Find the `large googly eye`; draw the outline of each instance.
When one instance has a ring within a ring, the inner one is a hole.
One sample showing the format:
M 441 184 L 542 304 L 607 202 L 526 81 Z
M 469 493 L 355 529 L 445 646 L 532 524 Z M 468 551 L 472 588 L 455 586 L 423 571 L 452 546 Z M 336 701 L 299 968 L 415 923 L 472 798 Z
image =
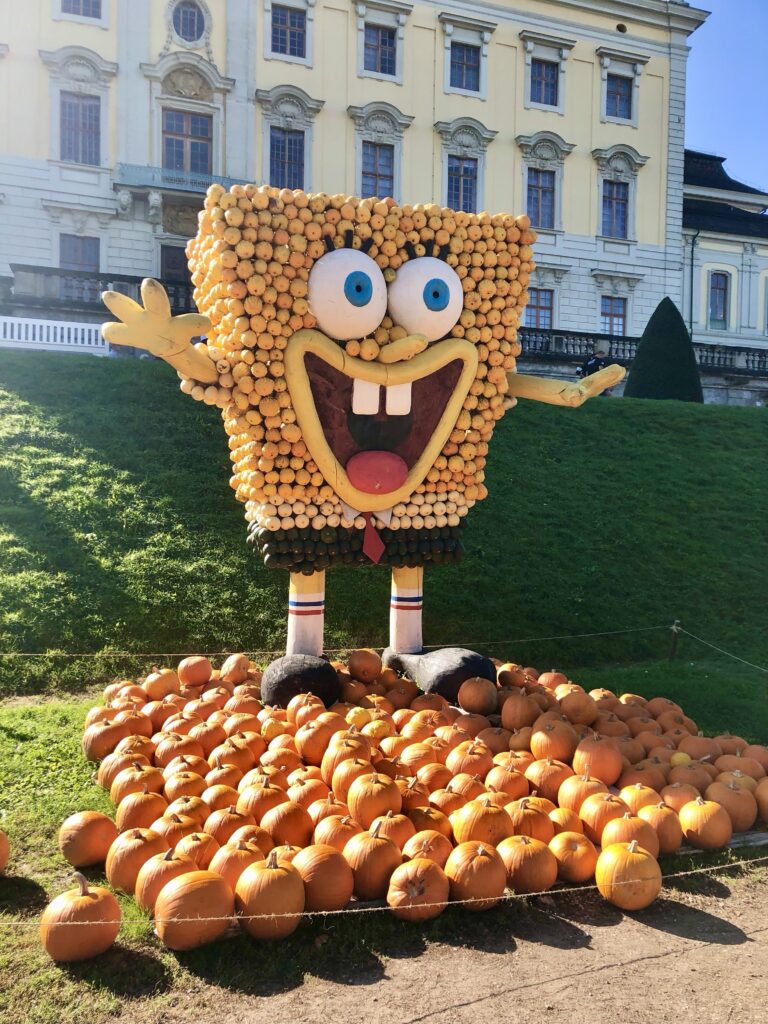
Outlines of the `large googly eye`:
M 381 270 L 371 258 L 358 250 L 343 247 L 318 259 L 310 272 L 308 286 L 309 307 L 321 330 L 330 337 L 337 340 L 358 339 L 370 334 L 379 326 L 386 312 L 387 290 Z
M 458 319 L 463 307 L 463 291 L 459 277 L 451 267 L 441 260 L 431 257 L 421 257 L 405 263 L 398 271 L 395 280 L 389 287 L 389 311 L 395 323 L 402 326 L 411 334 L 422 334 L 431 342 L 447 335 Z

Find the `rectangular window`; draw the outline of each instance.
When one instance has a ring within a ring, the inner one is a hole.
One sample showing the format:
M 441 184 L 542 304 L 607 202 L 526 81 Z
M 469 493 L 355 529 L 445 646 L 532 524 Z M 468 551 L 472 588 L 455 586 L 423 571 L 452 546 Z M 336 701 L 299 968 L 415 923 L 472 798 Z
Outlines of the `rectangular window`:
M 554 293 L 552 289 L 529 288 L 529 300 L 525 310 L 525 327 L 550 330 L 553 325 L 553 315 Z
M 366 24 L 364 36 L 364 70 L 390 76 L 396 76 L 396 31 L 392 28 Z
M 632 100 L 633 80 L 627 77 L 608 73 L 606 88 L 606 116 L 630 121 L 632 117 Z
M 96 166 L 100 165 L 100 98 L 68 92 L 62 92 L 60 96 L 60 157 L 62 161 Z
M 102 13 L 102 0 L 62 0 L 61 11 L 64 14 L 69 14 L 86 18 L 101 19 Z
M 299 189 L 304 189 L 304 157 L 305 135 L 302 130 L 289 130 L 273 126 L 270 130 L 270 185 L 280 188 Z
M 88 273 L 96 276 L 89 278 L 62 274 L 60 280 L 60 299 L 67 301 L 95 303 L 99 301 L 100 286 L 97 278 L 100 268 L 100 240 L 96 237 L 91 237 L 67 234 L 61 234 L 59 242 L 59 266 L 62 271 L 69 270 Z
M 527 213 L 531 220 L 532 226 L 547 229 L 555 229 L 555 172 L 550 170 L 538 170 L 531 167 L 528 171 L 527 200 Z
M 451 46 L 450 57 L 450 87 L 469 91 L 480 92 L 480 47 L 466 44 L 453 42 Z
M 448 169 L 447 206 L 454 210 L 461 210 L 467 212 L 476 212 L 477 206 L 478 162 L 476 158 L 468 158 L 450 155 Z
M 363 140 L 362 161 L 362 197 L 384 197 L 393 196 L 394 190 L 394 146 L 390 144 L 375 143 Z
M 729 276 L 726 272 L 711 272 L 709 282 L 709 313 L 708 324 L 709 328 L 719 330 L 728 330 Z
M 165 169 L 208 175 L 212 173 L 212 117 L 183 111 L 163 109 L 163 165 Z
M 629 183 L 606 180 L 603 183 L 602 210 L 602 235 L 606 237 L 619 238 L 628 238 Z
M 610 296 L 601 296 L 601 333 L 622 337 L 625 333 L 626 323 L 626 299 L 622 297 Z
M 558 103 L 559 67 L 558 63 L 534 58 L 531 62 L 531 89 L 530 102 L 556 107 Z
M 272 10 L 271 31 L 271 48 L 273 53 L 304 59 L 306 55 L 307 30 L 306 25 L 306 11 L 284 6 L 273 6 Z

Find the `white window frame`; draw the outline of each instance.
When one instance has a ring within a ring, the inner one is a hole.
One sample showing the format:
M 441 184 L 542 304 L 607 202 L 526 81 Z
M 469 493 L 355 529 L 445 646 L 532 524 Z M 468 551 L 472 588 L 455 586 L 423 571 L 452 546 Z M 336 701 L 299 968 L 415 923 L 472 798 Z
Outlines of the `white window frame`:
M 392 145 L 394 149 L 393 197 L 396 201 L 400 201 L 402 185 L 402 153 L 404 132 L 413 121 L 413 116 L 405 115 L 391 104 L 384 102 L 371 102 L 362 107 L 350 105 L 346 110 L 355 123 L 355 184 L 356 194 L 362 196 L 363 156 L 363 142 Z
M 357 18 L 357 77 L 370 78 L 402 85 L 403 81 L 405 25 L 408 17 L 413 8 L 413 4 L 397 0 L 362 0 L 355 5 Z M 390 28 L 395 30 L 396 49 L 395 60 L 395 75 L 389 75 L 366 69 L 364 65 L 365 49 L 365 30 L 367 25 Z
M 299 87 L 291 85 L 278 85 L 269 90 L 257 90 L 255 96 L 262 108 L 262 181 L 269 182 L 270 168 L 270 139 L 272 126 L 290 130 L 299 130 L 304 132 L 304 179 L 303 189 L 306 193 L 312 189 L 314 119 L 324 104 L 325 100 L 315 100 Z
M 97 18 L 86 17 L 67 13 L 62 10 L 63 5 L 62 0 L 51 0 L 51 17 L 53 21 L 65 21 L 85 25 L 90 25 L 104 29 L 108 29 L 110 25 L 110 14 L 111 0 L 102 0 L 101 17 Z
M 272 0 L 264 0 L 264 48 L 263 55 L 265 60 L 286 62 L 313 68 L 314 38 L 314 21 L 316 0 Z M 272 12 L 273 6 L 287 7 L 304 11 L 306 15 L 306 50 L 304 58 L 295 56 L 273 52 L 271 48 L 272 42 Z
M 141 64 L 140 69 L 150 83 L 150 111 L 151 165 L 162 169 L 163 159 L 163 109 L 174 109 L 186 112 L 212 116 L 212 136 L 211 173 L 214 177 L 223 173 L 224 163 L 224 140 L 221 128 L 224 122 L 225 94 L 233 88 L 235 83 L 233 79 L 221 76 L 215 66 L 199 54 L 187 51 L 174 51 L 161 58 L 154 64 Z M 210 98 L 202 99 L 166 92 L 163 85 L 174 71 L 187 69 L 194 72 L 203 80 L 210 90 Z
M 441 13 L 438 18 L 443 27 L 444 41 L 443 91 L 447 94 L 456 94 L 485 101 L 487 97 L 488 57 L 488 48 L 491 37 L 497 26 L 496 22 L 486 21 L 449 13 Z M 451 86 L 451 46 L 453 42 L 474 46 L 480 49 L 479 90 L 473 91 Z
M 758 305 L 758 333 L 768 336 L 768 268 L 759 272 Z
M 49 70 L 50 122 L 50 160 L 57 164 L 91 170 L 95 172 L 109 167 L 111 162 L 110 151 L 109 116 L 110 82 L 117 72 L 118 64 L 105 60 L 88 48 L 80 46 L 64 46 L 55 51 L 39 51 L 40 57 Z M 99 165 L 74 163 L 61 160 L 61 92 L 68 92 L 97 97 L 100 103 Z
M 700 281 L 705 285 L 701 290 L 700 303 L 700 323 L 706 332 L 719 337 L 738 332 L 739 282 L 738 269 L 735 265 L 722 262 L 707 262 L 702 264 Z M 711 279 L 712 273 L 723 273 L 729 277 L 728 296 L 727 325 L 725 329 L 709 327 L 709 306 Z
M 617 144 L 606 149 L 594 149 L 591 154 L 597 163 L 597 222 L 595 232 L 596 236 L 604 241 L 628 244 L 636 242 L 636 205 L 637 179 L 639 171 L 649 158 L 642 155 L 630 145 Z M 603 235 L 603 187 L 605 181 L 619 181 L 628 184 L 628 218 L 626 239 Z
M 528 171 L 532 169 L 554 171 L 555 178 L 554 228 L 545 228 L 537 226 L 535 230 L 540 234 L 545 233 L 551 234 L 563 231 L 562 216 L 563 177 L 565 158 L 575 149 L 575 144 L 569 144 L 556 133 L 548 131 L 541 131 L 531 135 L 518 135 L 515 140 L 522 153 L 522 173 L 524 206 L 527 210 Z
M 552 112 L 564 117 L 565 109 L 566 63 L 571 50 L 575 44 L 575 40 L 526 29 L 518 33 L 523 45 L 525 67 L 523 105 L 525 109 L 533 109 Z M 532 60 L 541 60 L 557 64 L 559 70 L 558 79 L 558 104 L 551 105 L 532 100 L 531 96 L 532 80 Z
M 638 284 L 644 279 L 644 275 L 636 275 L 620 270 L 616 271 L 610 270 L 594 269 L 590 272 L 596 287 L 596 333 L 603 333 L 601 327 L 602 309 L 602 297 L 606 296 L 622 298 L 626 300 L 625 336 L 632 336 L 633 300 L 633 294 Z
M 532 279 L 526 287 L 529 296 L 529 300 L 523 312 L 523 316 L 520 326 L 526 330 L 535 331 L 541 331 L 556 330 L 555 325 L 557 321 L 558 295 L 559 290 L 549 283 L 543 284 Z M 533 290 L 542 291 L 546 290 L 552 293 L 552 322 L 549 328 L 533 326 L 526 323 L 526 318 L 529 308 L 532 308 L 530 304 L 530 292 Z
M 448 205 L 448 157 L 453 156 L 476 159 L 478 164 L 477 191 L 477 212 L 483 210 L 485 202 L 485 185 L 486 151 L 489 144 L 498 133 L 487 128 L 477 119 L 469 117 L 459 117 L 450 122 L 440 121 L 435 123 L 434 127 L 441 139 L 442 144 L 441 148 L 442 178 L 441 193 L 444 207 Z
M 640 79 L 645 65 L 650 58 L 646 55 L 630 53 L 601 45 L 596 51 L 599 61 L 601 79 L 600 122 L 619 124 L 637 128 L 638 124 L 640 100 Z M 607 79 L 609 73 L 630 79 L 632 83 L 631 104 L 631 117 L 627 119 L 607 115 Z

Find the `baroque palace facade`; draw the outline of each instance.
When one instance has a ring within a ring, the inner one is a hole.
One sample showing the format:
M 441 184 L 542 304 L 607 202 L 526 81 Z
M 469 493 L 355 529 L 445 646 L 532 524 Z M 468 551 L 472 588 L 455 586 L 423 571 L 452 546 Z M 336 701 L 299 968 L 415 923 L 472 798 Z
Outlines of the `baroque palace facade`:
M 490 3 L 440 0 L 29 0 L 22 17 L 0 16 L 0 144 L 0 277 L 8 315 L 94 323 L 101 318 L 97 293 L 108 285 L 131 293 L 141 276 L 154 275 L 169 284 L 177 310 L 191 302 L 183 251 L 210 181 L 252 181 L 332 193 L 392 195 L 401 202 L 431 201 L 467 209 L 527 211 L 538 231 L 537 264 L 526 320 L 530 358 L 574 363 L 604 339 L 615 358 L 631 359 L 631 344 L 664 294 L 672 298 L 687 318 L 685 268 L 694 247 L 684 241 L 684 121 L 688 40 L 707 13 L 677 0 L 499 0 Z M 740 344 L 741 318 L 730 314 L 726 330 L 716 332 L 720 348 Z M 706 345 L 708 278 L 696 283 L 696 315 L 704 308 L 704 326 L 693 335 Z M 768 244 L 751 238 L 758 296 L 762 260 L 768 273 Z

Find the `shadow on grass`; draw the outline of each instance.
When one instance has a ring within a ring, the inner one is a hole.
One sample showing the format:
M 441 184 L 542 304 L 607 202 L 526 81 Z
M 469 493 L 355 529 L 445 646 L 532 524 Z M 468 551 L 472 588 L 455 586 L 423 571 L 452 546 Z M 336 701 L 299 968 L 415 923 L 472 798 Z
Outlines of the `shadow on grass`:
M 0 878 L 0 913 L 6 913 L 23 916 L 39 914 L 48 903 L 48 897 L 43 887 L 26 877 L 3 874 Z
M 124 946 L 118 943 L 105 953 L 92 960 L 61 966 L 74 982 L 82 982 L 97 990 L 106 990 L 115 996 L 127 999 L 137 999 L 159 994 L 169 990 L 173 980 L 172 971 L 158 959 L 149 953 Z
M 648 909 L 637 914 L 637 919 L 651 928 L 684 938 L 689 938 L 713 944 L 730 945 L 738 945 L 750 941 L 745 932 L 737 926 L 721 917 L 703 910 L 665 898 L 659 898 Z

